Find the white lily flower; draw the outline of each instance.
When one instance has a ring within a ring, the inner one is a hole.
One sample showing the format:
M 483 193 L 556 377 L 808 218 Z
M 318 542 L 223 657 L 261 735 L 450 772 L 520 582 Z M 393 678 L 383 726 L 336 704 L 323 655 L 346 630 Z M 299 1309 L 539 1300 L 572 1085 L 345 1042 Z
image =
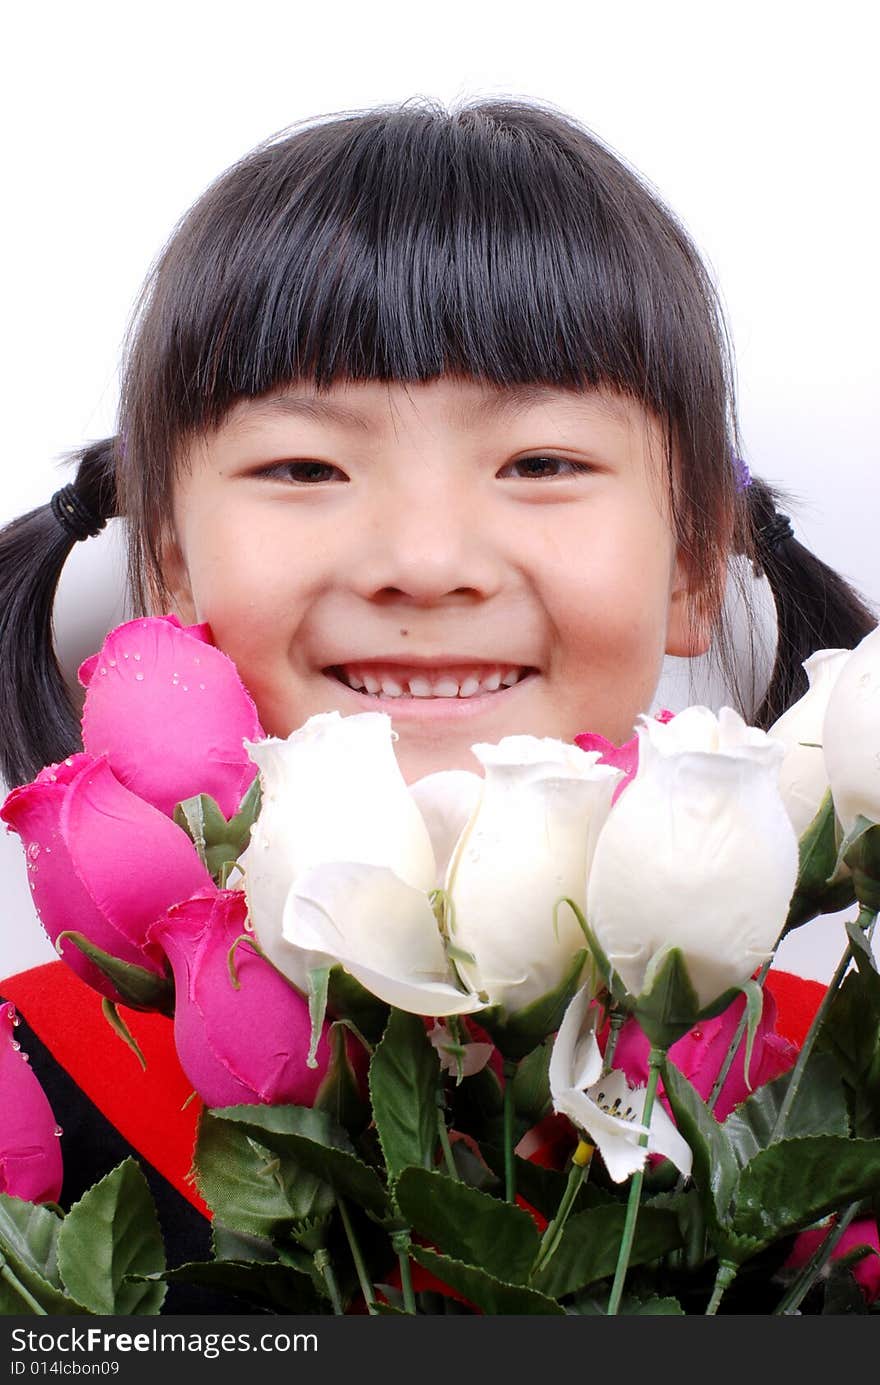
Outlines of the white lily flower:
M 568 1117 L 600 1151 L 610 1177 L 616 1182 L 622 1182 L 643 1167 L 648 1153 L 666 1156 L 686 1177 L 692 1170 L 692 1151 L 658 1100 L 653 1107 L 647 1145 L 638 1143 L 647 1130 L 643 1123 L 645 1087 L 630 1088 L 623 1073 L 617 1069 L 603 1074 L 603 1058 L 595 1033 L 596 1009 L 591 1007 L 592 993 L 589 987 L 581 987 L 568 1006 L 553 1044 L 549 1068 L 549 1083 L 554 1109 Z
M 839 674 L 829 698 L 823 725 L 822 739 L 826 766 L 836 813 L 846 834 L 853 827 L 858 816 L 863 816 L 873 823 L 880 823 L 880 625 L 861 640 L 851 652 Z
M 428 1015 L 480 1009 L 482 999 L 457 987 L 428 897 L 439 871 L 426 824 L 403 779 L 394 753 L 390 717 L 371 712 L 344 717 L 335 712 L 313 717 L 287 739 L 244 744 L 261 773 L 264 800 L 247 849 L 241 858 L 251 922 L 258 940 L 272 962 L 305 993 L 311 969 L 339 962 L 372 992 L 390 1004 Z
M 769 729 L 767 735 L 785 744 L 786 750 L 779 777 L 780 791 L 796 834 L 800 838 L 815 816 L 829 787 L 828 775 L 822 745 L 824 717 L 832 690 L 841 671 L 852 651 L 843 649 L 823 649 L 815 652 L 802 664 L 809 681 L 808 691 L 784 713 Z
M 706 708 L 692 706 L 666 725 L 646 716 L 639 719 L 639 770 L 611 811 L 596 845 L 587 891 L 587 919 L 606 956 L 632 996 L 641 995 L 652 959 L 669 947 L 681 949 L 701 1009 L 708 1007 L 728 989 L 743 984 L 771 954 L 785 921 L 798 873 L 798 843 L 779 791 L 778 775 L 785 748 L 758 728 L 747 726 L 733 709 L 723 707 L 717 717 Z
M 554 908 L 560 897 L 572 897 L 583 911 L 587 876 L 599 831 L 606 818 L 620 771 L 597 763 L 599 755 L 548 737 L 509 736 L 496 745 L 476 744 L 471 750 L 486 769 L 482 792 L 451 859 L 445 887 L 452 905 L 451 938 L 474 961 L 456 959 L 463 982 L 512 1015 L 557 987 L 586 941 L 575 916 L 569 907 Z

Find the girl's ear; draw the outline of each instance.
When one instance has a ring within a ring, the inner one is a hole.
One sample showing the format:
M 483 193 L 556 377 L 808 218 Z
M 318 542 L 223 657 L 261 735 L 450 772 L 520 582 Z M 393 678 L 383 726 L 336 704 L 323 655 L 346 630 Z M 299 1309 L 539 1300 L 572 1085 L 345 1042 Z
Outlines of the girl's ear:
M 717 612 L 707 603 L 705 580 L 696 583 L 680 550 L 674 568 L 667 625 L 666 655 L 690 658 L 706 653 L 711 644 Z M 727 560 L 721 557 L 718 564 L 718 583 L 715 591 L 723 594 Z
M 154 590 L 151 597 L 155 614 L 176 614 L 184 626 L 198 623 L 187 567 L 174 534 L 168 534 L 161 540 L 161 574 L 165 589 L 164 594 Z M 155 609 L 157 605 L 162 607 L 161 611 Z M 168 608 L 170 598 L 171 609 Z

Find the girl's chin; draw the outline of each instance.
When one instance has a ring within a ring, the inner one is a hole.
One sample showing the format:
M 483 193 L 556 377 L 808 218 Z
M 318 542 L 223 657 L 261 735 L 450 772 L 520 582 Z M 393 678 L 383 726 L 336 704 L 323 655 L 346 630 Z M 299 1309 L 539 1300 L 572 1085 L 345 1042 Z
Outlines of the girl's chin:
M 397 760 L 406 783 L 411 784 L 430 774 L 448 770 L 465 770 L 482 775 L 484 768 L 472 753 L 468 745 L 437 744 L 433 745 L 407 743 L 403 735 L 394 745 Z

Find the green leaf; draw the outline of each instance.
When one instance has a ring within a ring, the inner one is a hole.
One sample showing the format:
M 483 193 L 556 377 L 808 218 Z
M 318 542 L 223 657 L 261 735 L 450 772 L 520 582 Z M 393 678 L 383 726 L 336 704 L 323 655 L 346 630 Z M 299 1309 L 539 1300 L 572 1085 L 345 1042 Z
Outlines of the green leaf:
M 386 1216 L 390 1210 L 386 1191 L 376 1172 L 357 1157 L 345 1131 L 328 1113 L 316 1108 L 285 1106 L 244 1105 L 211 1111 L 213 1121 L 223 1123 L 255 1141 L 265 1150 L 281 1156 L 285 1186 L 301 1172 L 318 1178 L 336 1193 L 343 1195 L 377 1216 Z
M 492 1038 L 497 1048 L 506 1059 L 517 1062 L 524 1058 L 549 1035 L 554 1034 L 559 1027 L 568 1004 L 578 989 L 584 969 L 589 960 L 588 949 L 581 949 L 574 955 L 562 979 L 554 989 L 522 1009 L 511 1014 L 506 1012 L 502 1006 L 487 1007 L 479 1012 L 478 1023 Z
M 580 1290 L 590 1283 L 614 1274 L 627 1211 L 625 1204 L 610 1204 L 583 1211 L 568 1218 L 558 1247 L 549 1262 L 533 1281 L 534 1286 L 549 1296 L 557 1299 Z M 672 1211 L 642 1206 L 639 1211 L 629 1265 L 635 1265 L 652 1261 L 684 1244 L 677 1218 Z
M 399 1209 L 411 1228 L 454 1259 L 478 1266 L 494 1277 L 511 1283 L 524 1283 L 538 1250 L 539 1240 L 532 1216 L 516 1206 L 452 1180 L 442 1173 L 409 1167 L 398 1179 L 396 1194 Z
M 436 1096 L 440 1071 L 439 1058 L 428 1038 L 421 1018 L 392 1008 L 384 1036 L 374 1052 L 369 1071 L 369 1086 L 375 1122 L 390 1181 L 395 1180 L 404 1168 L 411 1166 L 430 1168 L 433 1164 L 438 1135 Z
M 273 1312 L 287 1314 L 322 1314 L 331 1311 L 325 1300 L 321 1299 L 307 1275 L 285 1264 L 224 1259 L 210 1262 L 191 1262 L 165 1272 L 162 1278 L 171 1283 L 180 1282 L 220 1290 L 237 1295 L 250 1304 Z
M 102 997 L 101 1006 L 103 1016 L 113 1030 L 132 1051 L 139 1062 L 142 1070 L 146 1071 L 146 1062 L 143 1053 L 125 1021 L 119 1013 L 117 1005 L 107 997 Z
M 684 1311 L 677 1299 L 673 1297 L 650 1296 L 642 1298 L 626 1293 L 621 1299 L 617 1312 L 617 1316 L 636 1315 L 684 1315 Z M 606 1316 L 610 1294 L 610 1289 L 608 1294 L 600 1297 L 587 1295 L 579 1296 L 569 1305 L 568 1312 L 580 1315 Z
M 127 1006 L 139 1011 L 157 1011 L 171 1018 L 174 1013 L 174 987 L 171 979 L 134 964 L 125 962 L 104 951 L 91 942 L 82 934 L 73 930 L 64 930 L 58 936 L 55 945 L 59 947 L 66 941 L 70 942 L 109 979 Z
M 89 1310 L 65 1292 L 57 1265 L 57 1246 L 62 1219 L 48 1209 L 0 1192 L 0 1265 L 8 1265 L 10 1273 L 49 1314 L 87 1314 Z M 32 1309 L 6 1277 L 0 1277 L 0 1311 L 5 1315 L 31 1313 Z
M 213 1255 L 216 1260 L 224 1260 L 272 1262 L 278 1260 L 278 1249 L 266 1238 L 233 1231 L 214 1218 L 211 1225 L 211 1235 Z
M 129 1279 L 163 1272 L 165 1268 L 164 1244 L 153 1200 L 143 1172 L 133 1158 L 126 1159 L 86 1192 L 65 1217 L 58 1236 L 58 1265 L 66 1289 L 96 1314 L 158 1314 L 165 1296 L 164 1284 Z
M 831 1056 L 814 1050 L 809 1057 L 799 1088 L 777 1140 L 824 1134 L 847 1136 L 849 1132 L 847 1105 L 839 1067 Z M 760 1087 L 727 1117 L 723 1126 L 740 1167 L 745 1166 L 759 1151 L 768 1147 L 777 1119 L 791 1082 L 791 1071 Z
M 519 1062 L 513 1081 L 513 1098 L 515 1110 L 534 1124 L 538 1123 L 550 1108 L 549 1065 L 553 1044 L 551 1039 L 547 1038 L 539 1044 Z
M 654 955 L 646 971 L 644 989 L 631 1008 L 639 1024 L 654 1046 L 666 1050 L 693 1027 L 700 1013 L 699 1001 L 688 972 L 684 955 L 678 947 L 666 946 Z
M 206 1110 L 200 1118 L 194 1161 L 196 1184 L 214 1213 L 230 1230 L 275 1241 L 292 1234 L 304 1216 L 304 1199 L 307 1205 L 320 1195 L 313 1179 L 304 1176 L 299 1168 L 284 1167 L 276 1154 L 227 1119 L 218 1118 Z
M 833 1055 L 840 1068 L 847 1091 L 853 1131 L 857 1137 L 871 1139 L 880 1138 L 880 1010 L 871 1003 L 873 984 L 866 972 L 860 969 L 848 973 L 839 991 L 835 996 L 817 1036 L 816 1048 Z
M 856 900 L 852 876 L 848 871 L 833 884 L 828 882 L 836 871 L 838 851 L 838 825 L 830 789 L 825 794 L 819 809 L 799 840 L 799 866 L 797 882 L 790 904 L 782 936 L 823 913 L 835 913 L 848 907 Z
M 323 1028 L 327 1004 L 328 986 L 330 967 L 325 965 L 315 967 L 309 970 L 307 979 L 308 989 L 308 1004 L 310 1020 L 310 1042 L 306 1060 L 307 1067 L 317 1068 L 316 1052 Z
M 816 1136 L 782 1141 L 757 1154 L 742 1172 L 736 1192 L 731 1223 L 737 1234 L 752 1238 L 759 1248 L 783 1236 L 806 1227 L 846 1204 L 871 1195 L 880 1185 L 880 1140 L 849 1139 L 836 1136 Z
M 445 1284 L 461 1294 L 486 1315 L 564 1315 L 565 1310 L 554 1300 L 535 1290 L 521 1285 L 511 1285 L 491 1276 L 486 1271 L 432 1251 L 425 1247 L 413 1245 L 410 1252 L 411 1258 L 432 1273 Z
M 731 1203 L 739 1175 L 738 1163 L 731 1140 L 689 1082 L 671 1062 L 665 1062 L 662 1073 L 665 1090 L 681 1133 L 692 1149 L 694 1160 L 693 1173 L 694 1181 L 701 1193 L 707 1218 L 724 1245 L 724 1233 L 728 1227 Z

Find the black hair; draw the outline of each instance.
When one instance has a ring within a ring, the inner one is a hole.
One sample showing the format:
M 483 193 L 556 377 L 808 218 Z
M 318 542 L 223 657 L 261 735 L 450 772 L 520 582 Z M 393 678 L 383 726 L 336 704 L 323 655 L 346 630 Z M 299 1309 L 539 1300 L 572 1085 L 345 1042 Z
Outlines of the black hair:
M 502 388 L 532 382 L 573 390 L 596 386 L 632 397 L 663 423 L 673 526 L 691 578 L 692 608 L 715 627 L 717 653 L 732 688 L 738 680 L 722 617 L 725 556 L 739 550 L 764 567 L 785 610 L 778 668 L 762 717 L 798 687 L 797 659 L 819 629 L 836 643 L 854 642 L 876 622 L 856 593 L 792 540 L 783 563 L 761 553 L 758 532 L 766 494 L 758 482 L 739 494 L 732 457 L 739 454 L 731 352 L 714 286 L 692 242 L 653 189 L 587 129 L 549 105 L 489 98 L 449 111 L 428 101 L 322 117 L 265 142 L 219 177 L 180 222 L 144 286 L 127 343 L 119 415 L 119 438 L 84 451 L 75 486 L 91 493 L 101 457 L 100 502 L 129 526 L 129 585 L 136 614 L 170 608 L 161 560 L 170 531 L 170 489 L 190 439 L 221 424 L 236 402 L 300 380 L 320 390 L 343 381 L 421 382 L 452 374 Z M 0 534 L 0 729 L 3 774 L 14 785 L 79 745 L 76 721 L 51 648 L 51 601 L 70 540 L 52 530 L 55 520 L 37 510 Z M 785 583 L 824 610 L 821 620 L 779 589 Z

